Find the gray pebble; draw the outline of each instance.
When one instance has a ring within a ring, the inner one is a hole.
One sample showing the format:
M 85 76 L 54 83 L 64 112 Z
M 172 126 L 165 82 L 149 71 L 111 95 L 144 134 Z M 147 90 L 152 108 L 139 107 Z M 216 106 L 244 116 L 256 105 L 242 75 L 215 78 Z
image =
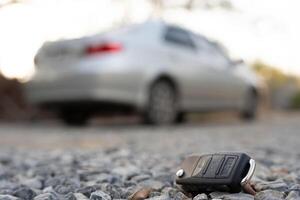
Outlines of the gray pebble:
M 190 198 L 186 196 L 186 195 L 181 192 L 177 192 L 179 193 L 176 193 L 175 197 L 174 195 L 174 200 L 179 200 L 190 199 Z
M 59 200 L 58 196 L 53 193 L 44 193 L 42 194 L 41 194 L 35 197 L 34 200 Z
M 138 175 L 131 178 L 131 181 L 138 182 L 136 183 L 147 180 L 151 178 L 151 176 L 147 174 L 141 174 L 143 175 Z
M 284 192 L 288 190 L 288 186 L 284 181 L 280 180 L 275 180 L 277 181 L 269 181 L 271 182 L 264 181 L 260 181 L 255 184 L 254 183 L 254 187 L 256 191 L 260 191 L 270 189 Z
M 159 195 L 161 196 L 156 196 L 148 198 L 147 200 L 171 200 L 171 198 L 167 195 Z
M 9 195 L 0 195 L 0 200 L 19 200 L 19 198 Z
M 37 195 L 36 192 L 31 189 L 27 187 L 21 187 L 17 188 L 13 193 L 13 197 L 14 196 L 18 197 L 24 200 L 31 200 Z
M 74 195 L 76 199 L 77 200 L 88 200 L 88 198 L 84 195 L 81 193 L 74 193 Z
M 109 195 L 102 191 L 98 190 L 99 191 L 96 191 L 92 193 L 90 199 L 93 200 L 110 200 L 112 199 Z
M 283 192 L 281 192 L 273 190 L 265 190 L 263 191 L 262 191 L 256 194 L 254 199 L 257 200 L 280 200 L 284 199 L 285 195 Z
M 208 200 L 208 196 L 204 193 L 200 194 L 199 194 L 194 197 L 193 200 Z
M 164 189 L 163 187 L 162 193 L 168 194 L 171 198 L 174 198 L 178 191 L 177 189 L 170 187 L 165 187 Z
M 153 191 L 152 191 L 149 196 L 150 198 L 158 196 L 162 195 L 161 194 L 161 192 Z
M 112 199 L 119 199 L 125 196 L 126 195 L 121 188 L 122 187 L 116 186 L 118 185 L 113 185 L 106 183 L 107 184 L 102 184 L 101 186 L 101 190 L 105 192 L 106 193 L 111 196 Z
M 69 200 L 76 200 L 76 198 L 74 194 L 73 193 L 69 193 L 65 195 L 63 195 L 62 199 Z
M 216 192 L 212 192 L 214 193 L 210 193 L 210 196 L 214 199 L 232 200 L 253 200 L 254 198 L 255 197 L 249 194 L 243 193 L 230 193 Z
M 138 184 L 139 185 L 143 187 L 149 187 L 154 189 L 155 190 L 161 190 L 165 185 L 165 184 L 159 181 L 154 180 L 150 179 L 148 180 L 143 181 Z
M 289 192 L 288 197 L 287 195 L 286 200 L 300 200 L 300 192 L 298 191 L 293 191 Z
M 40 178 L 30 178 L 32 179 L 23 180 L 23 181 L 22 183 L 27 186 L 31 188 L 38 189 L 42 189 L 42 182 L 38 179 Z
M 83 187 L 76 190 L 76 193 L 81 193 L 87 197 L 89 198 L 90 197 L 92 193 L 96 191 L 96 188 L 93 186 L 85 186 L 87 187 Z
M 54 190 L 59 194 L 67 194 L 75 191 L 74 187 L 70 185 L 58 185 L 54 187 Z

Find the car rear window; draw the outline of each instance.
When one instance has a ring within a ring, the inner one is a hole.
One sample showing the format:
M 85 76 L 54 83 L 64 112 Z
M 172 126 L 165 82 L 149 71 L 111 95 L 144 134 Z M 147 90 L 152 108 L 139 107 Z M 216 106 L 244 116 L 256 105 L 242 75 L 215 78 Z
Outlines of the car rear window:
M 196 46 L 193 41 L 188 31 L 185 30 L 178 27 L 170 26 L 169 26 L 164 36 L 165 41 L 178 45 L 179 45 L 186 48 L 193 49 L 193 50 L 196 49 Z

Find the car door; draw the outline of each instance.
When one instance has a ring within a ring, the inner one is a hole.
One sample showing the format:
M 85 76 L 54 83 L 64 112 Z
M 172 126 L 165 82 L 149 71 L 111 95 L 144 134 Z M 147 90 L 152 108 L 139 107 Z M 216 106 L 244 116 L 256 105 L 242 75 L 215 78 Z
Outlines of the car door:
M 202 108 L 208 107 L 210 103 L 209 92 L 206 88 L 206 86 L 209 85 L 206 72 L 208 71 L 203 68 L 199 67 L 199 53 L 198 48 L 192 36 L 191 32 L 178 27 L 168 26 L 165 34 L 164 39 L 168 47 L 168 58 L 170 63 L 172 75 L 176 78 L 177 82 L 179 83 L 182 107 L 186 110 L 195 110 L 201 107 Z
M 216 43 L 208 42 L 208 57 L 210 57 L 210 63 L 211 79 L 210 84 L 208 89 L 212 92 L 209 95 L 211 99 L 211 102 L 215 108 L 233 108 L 238 106 L 240 97 L 244 94 L 244 81 L 239 78 L 234 72 L 234 67 L 231 61 L 226 54 L 222 48 Z

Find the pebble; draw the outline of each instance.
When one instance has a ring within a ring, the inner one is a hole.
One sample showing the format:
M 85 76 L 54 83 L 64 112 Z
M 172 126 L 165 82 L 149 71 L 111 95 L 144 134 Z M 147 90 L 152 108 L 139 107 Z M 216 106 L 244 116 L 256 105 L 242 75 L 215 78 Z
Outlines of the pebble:
M 14 196 L 18 197 L 24 200 L 31 200 L 37 195 L 36 192 L 31 189 L 27 187 L 21 187 L 17 188 L 13 193 L 13 197 Z
M 74 195 L 76 199 L 77 200 L 88 200 L 88 199 L 84 194 L 80 193 L 74 193 Z
M 182 200 L 191 199 L 184 194 L 185 193 L 179 192 L 175 194 L 177 195 L 174 196 L 174 200 Z
M 285 199 L 288 200 L 300 200 L 300 192 L 298 191 L 293 191 L 289 192 L 289 193 Z
M 256 194 L 254 199 L 257 200 L 280 200 L 284 199 L 285 195 L 283 192 L 272 190 L 266 190 L 262 191 Z
M 0 200 L 19 200 L 19 198 L 9 195 L 0 195 Z
M 112 199 L 109 195 L 102 191 L 96 191 L 92 193 L 90 199 L 93 200 L 110 200 Z
M 171 198 L 167 195 L 164 194 L 164 195 L 157 196 L 149 198 L 146 199 L 150 200 L 171 200 Z
M 40 182 L 39 178 L 31 178 L 33 179 L 28 179 L 23 181 L 23 184 L 31 188 L 38 189 L 42 189 L 43 186 L 41 180 Z
M 58 196 L 53 193 L 44 193 L 42 194 L 41 194 L 35 197 L 34 200 L 59 200 Z
M 253 200 L 254 198 L 253 196 L 248 194 L 242 193 L 234 193 L 230 194 L 230 193 L 217 192 L 214 192 L 210 193 L 211 198 L 214 199 L 232 200 Z
M 194 197 L 193 200 L 208 200 L 208 196 L 204 193 L 200 194 L 199 194 Z
M 271 182 L 263 181 L 258 181 L 255 185 L 255 187 L 254 187 L 256 191 L 260 191 L 270 189 L 284 192 L 288 190 L 288 186 L 284 181 L 280 180 L 277 180 L 273 181 L 269 181 Z
M 96 191 L 96 187 L 92 186 L 85 186 L 87 187 L 83 187 L 76 190 L 77 195 L 78 194 L 82 193 L 83 195 L 89 198 L 90 197 L 92 193 Z

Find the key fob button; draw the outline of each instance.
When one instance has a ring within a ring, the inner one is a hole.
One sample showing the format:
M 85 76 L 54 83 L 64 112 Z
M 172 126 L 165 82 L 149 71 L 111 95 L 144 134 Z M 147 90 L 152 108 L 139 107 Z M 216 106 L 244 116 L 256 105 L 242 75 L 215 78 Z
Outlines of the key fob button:
M 212 156 L 202 156 L 199 160 L 197 165 L 194 170 L 192 176 L 196 176 L 200 177 L 205 173 L 208 166 L 212 158 Z
M 220 172 L 217 176 L 217 177 L 224 178 L 229 177 L 230 173 L 231 173 L 233 168 L 235 165 L 237 158 L 236 156 L 226 156 L 225 159 L 224 164 L 220 170 Z
M 224 158 L 224 155 L 220 155 L 216 154 L 217 155 L 213 155 L 211 160 L 208 166 L 206 171 L 202 176 L 205 178 L 215 178 L 217 173 L 218 172 L 220 167 L 222 166 L 222 162 Z

